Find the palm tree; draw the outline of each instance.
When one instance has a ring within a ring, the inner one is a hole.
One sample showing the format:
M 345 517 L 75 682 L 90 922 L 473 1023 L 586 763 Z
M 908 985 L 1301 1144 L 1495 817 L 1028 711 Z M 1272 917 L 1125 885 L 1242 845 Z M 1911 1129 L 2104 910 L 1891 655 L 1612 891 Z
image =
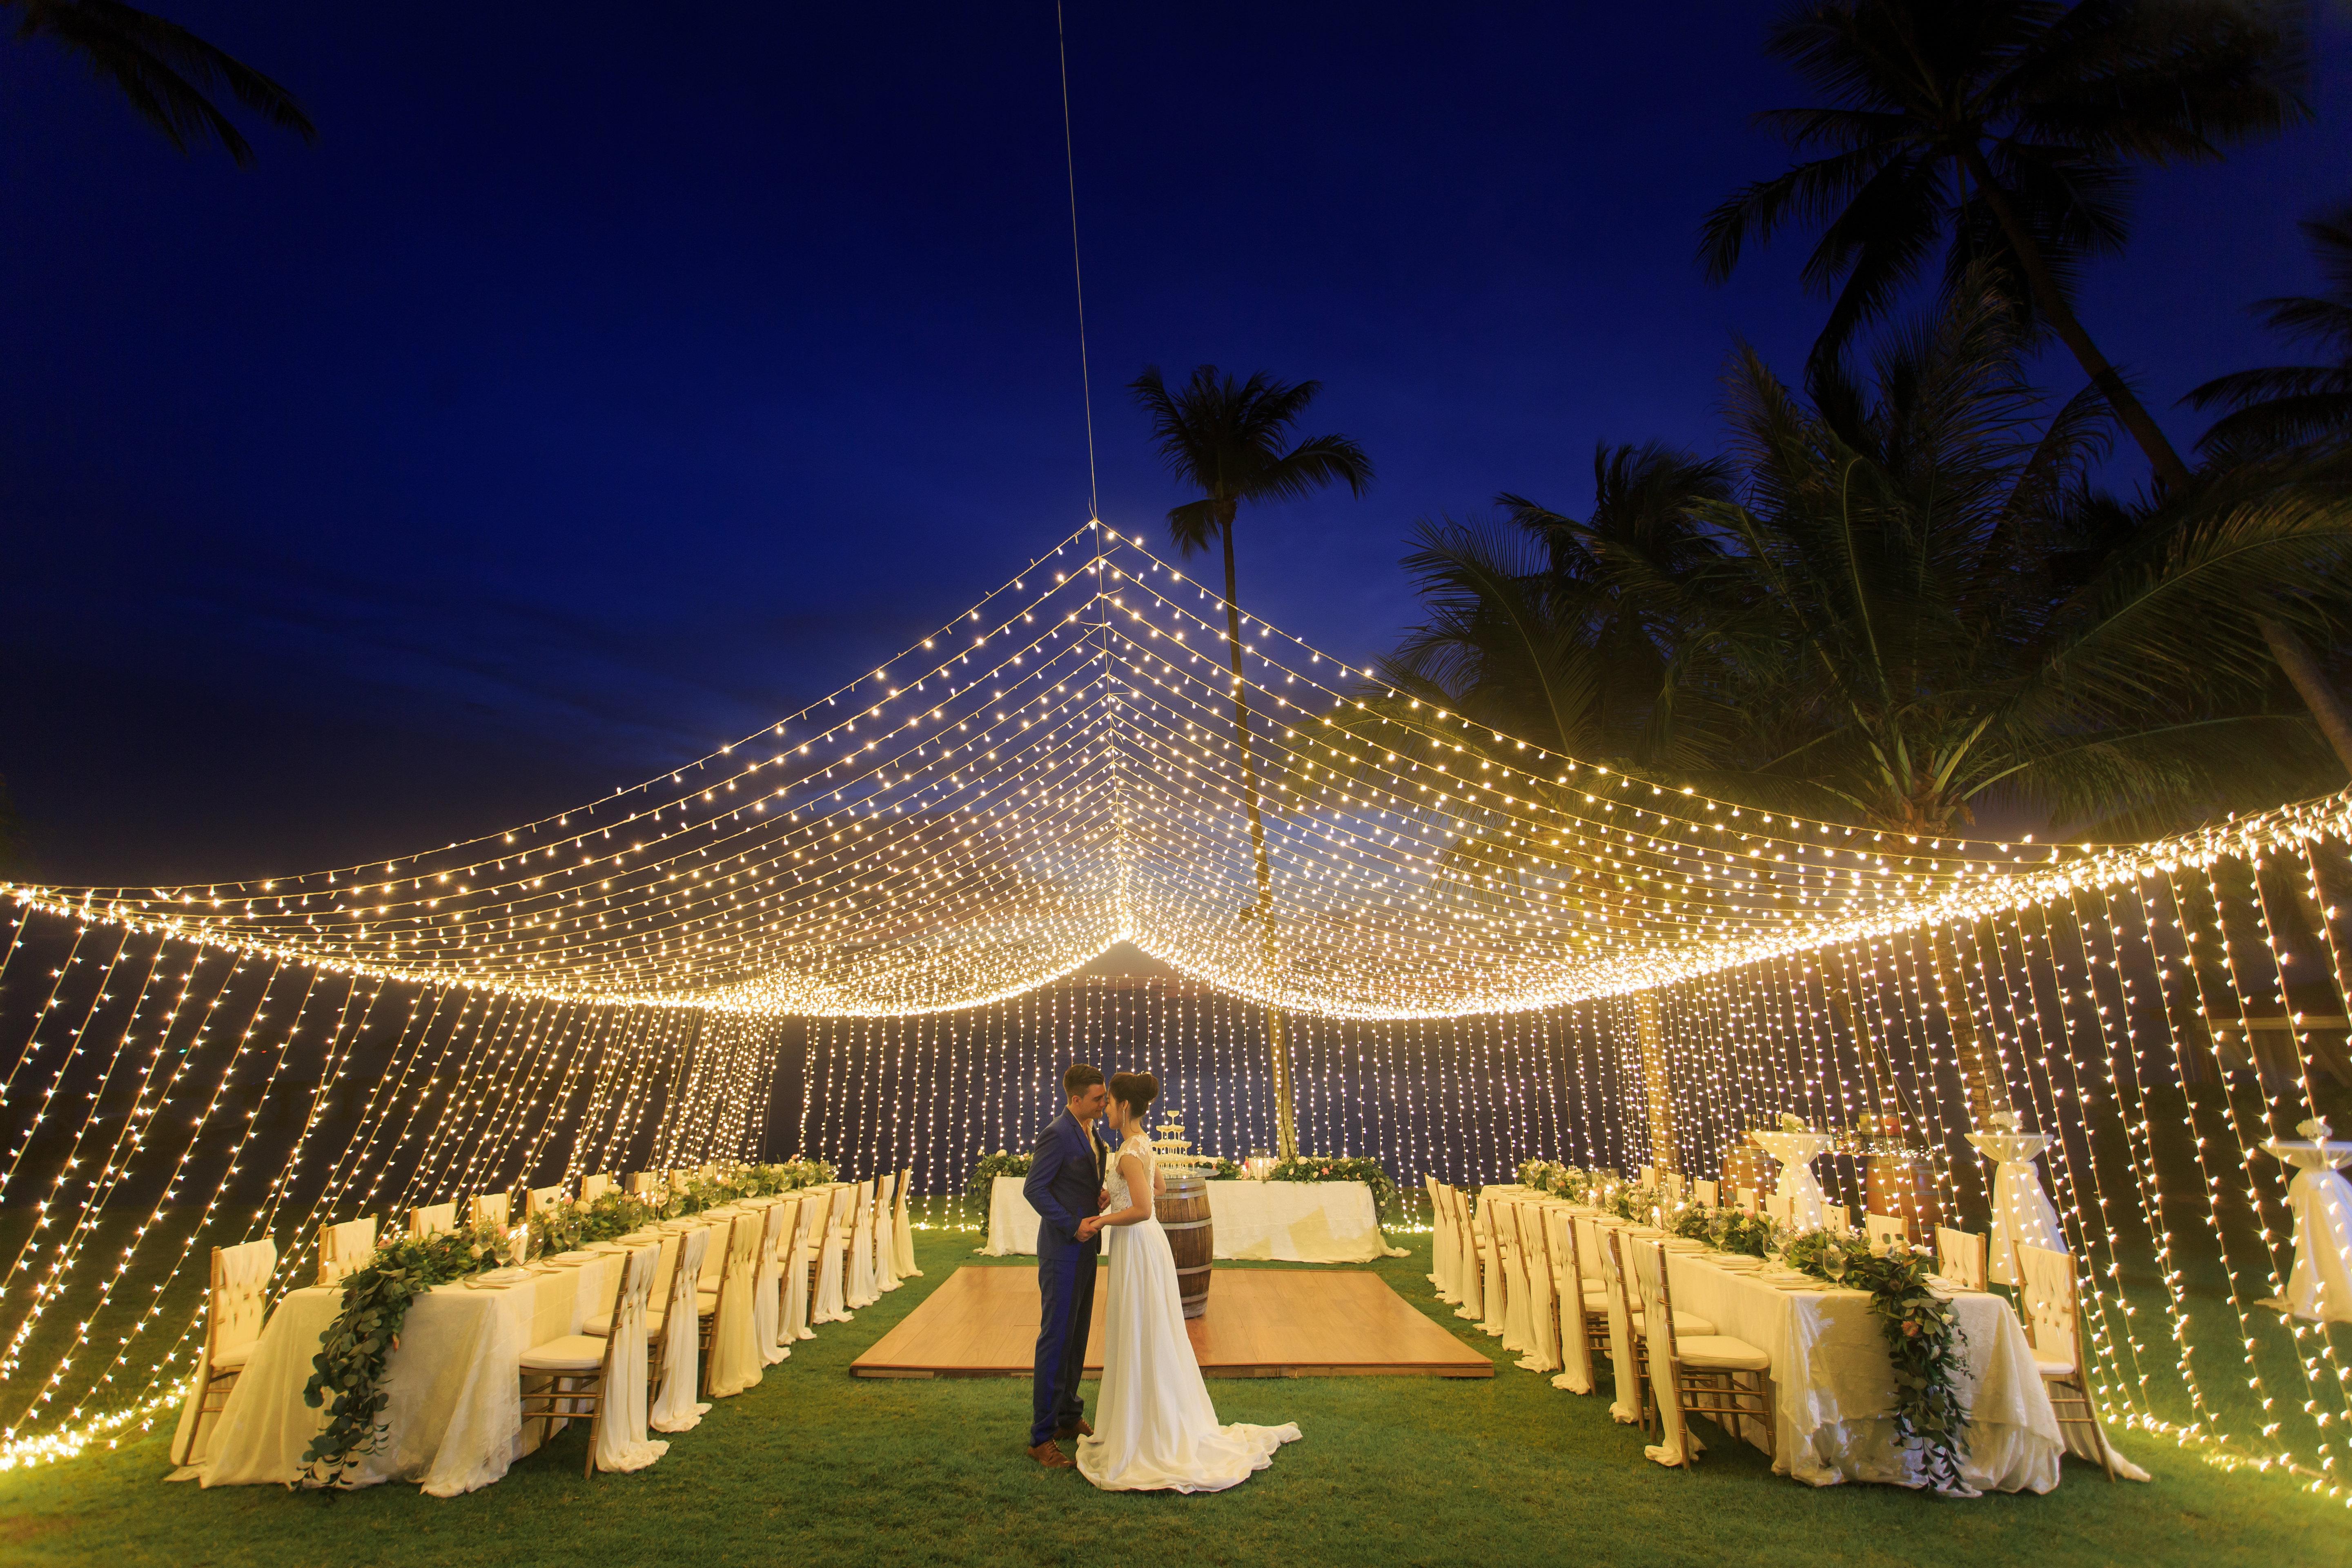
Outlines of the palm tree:
M 1372 480 L 1372 464 L 1358 444 L 1347 437 L 1329 434 L 1292 441 L 1292 429 L 1321 389 L 1319 381 L 1283 384 L 1256 372 L 1239 384 L 1213 365 L 1202 365 L 1184 385 L 1171 393 L 1156 366 L 1147 368 L 1129 387 L 1151 420 L 1153 438 L 1172 477 L 1202 494 L 1166 514 L 1172 542 L 1188 557 L 1215 543 L 1222 548 L 1235 736 L 1256 880 L 1256 912 L 1270 963 L 1275 941 L 1271 872 L 1263 824 L 1243 660 L 1244 619 L 1238 603 L 1234 528 L 1241 504 L 1304 499 L 1319 489 L 1341 483 L 1360 499 Z M 1276 1077 L 1278 1129 L 1284 1156 L 1295 1153 L 1280 1020 L 1270 1009 L 1269 1030 Z
M 16 35 L 20 41 L 45 37 L 82 60 L 95 76 L 114 85 L 134 110 L 185 154 L 192 141 L 217 142 L 240 167 L 255 163 L 253 148 L 205 90 L 225 87 L 238 102 L 261 114 L 268 122 L 315 143 L 317 131 L 289 89 L 167 19 L 109 0 L 0 0 L 19 13 Z
M 1800 0 L 1768 32 L 1767 46 L 1831 101 L 1827 107 L 1767 111 L 1758 121 L 1797 148 L 1830 151 L 1730 196 L 1706 219 L 1700 257 L 1713 280 L 1727 278 L 1749 236 L 1762 242 L 1787 219 L 1821 223 L 1823 231 L 1802 272 L 1808 286 L 1836 297 L 1812 359 L 1813 379 L 1825 377 L 1855 329 L 1884 314 L 1948 232 L 1946 278 L 1954 281 L 1981 263 L 2006 289 L 2021 320 L 2040 321 L 2063 340 L 2168 489 L 2187 488 L 2191 472 L 2121 374 L 2106 360 L 2074 312 L 2069 279 L 2087 255 L 2121 249 L 2131 165 L 2220 160 L 2222 146 L 2273 133 L 2309 112 L 2298 95 L 2306 57 L 2299 9 L 2273 0 Z M 2257 616 L 2265 642 L 2348 771 L 2352 769 L 2352 716 L 2303 637 L 2284 618 Z
M 1612 764 L 1731 800 L 1932 837 L 1959 831 L 1985 808 L 2042 814 L 2075 829 L 2143 836 L 2231 807 L 2261 805 L 2327 787 L 2327 755 L 2309 720 L 2279 707 L 2256 603 L 2293 629 L 2319 634 L 2352 606 L 2352 457 L 2300 475 L 2251 468 L 2135 510 L 2091 493 L 2084 476 L 2104 451 L 2107 413 L 2094 388 L 2049 413 L 2023 375 L 2029 336 L 2004 299 L 1979 278 L 1932 321 L 1891 338 L 1864 384 L 1838 370 L 1802 399 L 1748 351 L 1729 374 L 1738 499 L 1696 492 L 1677 503 L 1670 552 L 1590 551 L 1601 604 L 1632 619 L 1653 651 L 1675 711 L 1646 721 L 1643 751 Z M 1390 664 L 1402 699 L 1368 699 L 1360 727 L 1426 721 L 1414 700 L 1505 727 L 1515 702 L 1523 738 L 1611 742 L 1589 717 L 1602 682 L 1599 618 L 1535 615 L 1530 563 L 1477 579 L 1459 568 L 1467 539 L 1427 535 L 1421 557 L 1433 620 Z M 1531 693 L 1550 693 L 1571 723 L 1550 725 Z
M 2339 442 L 2352 436 L 2352 201 L 2301 223 L 2328 285 L 2324 295 L 2274 298 L 2259 301 L 2253 310 L 2265 325 L 2288 338 L 2313 341 L 2333 360 L 2332 363 L 2249 369 L 2215 378 L 2192 390 L 2182 401 L 2196 408 L 2228 407 L 2200 441 L 2199 449 L 2219 461 L 2242 460 L 2314 444 Z
M 2297 94 L 2306 55 L 2297 10 L 2261 0 L 1801 0 L 1771 26 L 1765 46 L 1829 100 L 1824 107 L 1769 111 L 1757 119 L 1796 148 L 1828 152 L 1734 194 L 1706 219 L 1700 257 L 1712 280 L 1728 277 L 1749 237 L 1762 242 L 1788 220 L 1820 224 L 1822 232 L 1802 271 L 1809 287 L 1835 298 L 1812 362 L 1824 370 L 1858 328 L 1884 314 L 1943 240 L 1948 280 L 1989 262 L 2023 319 L 2041 322 L 2064 341 L 2166 486 L 2187 486 L 2190 471 L 2121 374 L 2103 355 L 2074 313 L 2069 283 L 2086 257 L 2122 248 L 2132 165 L 2218 161 L 2225 145 L 2273 133 L 2308 112 Z

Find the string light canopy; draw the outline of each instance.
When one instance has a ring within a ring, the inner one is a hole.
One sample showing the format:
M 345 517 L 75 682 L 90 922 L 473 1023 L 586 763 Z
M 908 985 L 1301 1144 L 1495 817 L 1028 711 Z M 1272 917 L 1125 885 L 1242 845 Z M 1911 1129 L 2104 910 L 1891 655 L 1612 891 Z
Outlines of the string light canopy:
M 1757 811 L 1517 742 L 1412 698 L 1255 617 L 1244 617 L 1237 681 L 1220 596 L 1129 535 L 1090 521 L 931 635 L 798 712 L 612 795 L 444 848 L 291 877 L 173 888 L 5 886 L 32 907 L 356 975 L 475 987 L 564 1002 L 625 1003 L 759 1015 L 884 1017 L 971 1007 L 1034 990 L 1126 939 L 1189 975 L 1267 1006 L 1337 1018 L 1427 1018 L 1523 1010 L 1657 987 L 1792 952 L 2031 905 L 2273 843 L 2343 834 L 2346 802 L 2333 797 L 2151 846 L 2079 847 L 1913 837 Z M 1260 919 L 1244 805 L 1261 794 L 1274 883 L 1271 942 Z M 1236 690 L 1255 715 L 1255 759 L 1237 750 L 1233 717 Z

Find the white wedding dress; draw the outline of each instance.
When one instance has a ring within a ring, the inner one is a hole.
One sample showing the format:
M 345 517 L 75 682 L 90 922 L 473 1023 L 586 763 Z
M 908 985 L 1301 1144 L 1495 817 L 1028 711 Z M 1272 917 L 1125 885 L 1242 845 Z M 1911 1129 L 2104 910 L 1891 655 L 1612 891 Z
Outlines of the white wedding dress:
M 1105 1330 L 1101 1351 L 1103 1373 L 1094 1416 L 1095 1435 L 1078 1438 L 1076 1466 L 1092 1484 L 1103 1489 L 1211 1491 L 1232 1488 L 1269 1465 L 1275 1449 L 1301 1436 L 1297 1426 L 1219 1425 L 1185 1328 L 1171 1248 L 1156 1216 L 1130 1226 L 1106 1227 L 1109 1255 Z M 1122 1144 L 1112 1158 L 1107 1182 L 1110 1213 L 1132 1206 L 1122 1168 L 1130 1155 L 1143 1162 L 1146 1202 L 1152 1192 L 1154 1155 L 1149 1141 L 1137 1134 Z

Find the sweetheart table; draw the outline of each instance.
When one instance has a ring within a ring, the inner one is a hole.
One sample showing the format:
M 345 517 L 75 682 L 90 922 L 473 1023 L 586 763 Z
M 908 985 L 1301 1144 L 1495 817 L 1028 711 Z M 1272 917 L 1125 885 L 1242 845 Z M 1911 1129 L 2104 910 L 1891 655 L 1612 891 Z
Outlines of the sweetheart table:
M 340 1486 L 357 1487 L 394 1480 L 415 1482 L 432 1496 L 454 1497 L 499 1479 L 512 1462 L 536 1446 L 537 1421 L 527 1442 L 520 1419 L 520 1357 L 532 1345 L 576 1332 L 618 1280 L 619 1258 L 606 1255 L 575 1267 L 547 1269 L 505 1288 L 476 1288 L 461 1282 L 438 1286 L 415 1298 L 384 1372 L 386 1434 L 344 1474 Z M 304 1476 L 303 1453 L 326 1423 L 326 1409 L 307 1406 L 302 1394 L 322 1337 L 342 1307 L 340 1286 L 291 1289 L 275 1307 L 209 1437 L 205 1458 L 193 1475 L 204 1486 L 299 1483 Z
M 1231 1180 L 1204 1183 L 1209 1198 L 1217 1258 L 1322 1263 L 1356 1263 L 1404 1254 L 1387 1246 L 1369 1185 L 1360 1182 L 1269 1182 Z M 987 1243 L 980 1251 L 992 1257 L 1035 1253 L 1038 1217 L 1023 1194 L 1024 1178 L 1000 1175 L 992 1180 Z

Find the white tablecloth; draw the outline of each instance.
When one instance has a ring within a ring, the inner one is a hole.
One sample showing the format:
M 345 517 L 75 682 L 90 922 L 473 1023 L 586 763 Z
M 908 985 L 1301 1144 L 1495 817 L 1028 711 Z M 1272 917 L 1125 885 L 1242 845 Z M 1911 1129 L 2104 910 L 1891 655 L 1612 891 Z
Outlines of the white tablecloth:
M 1297 1183 L 1214 1180 L 1206 1184 L 1213 1228 L 1215 1258 L 1323 1263 L 1356 1263 L 1403 1253 L 1387 1248 L 1369 1185 L 1360 1182 Z M 1024 1197 L 1022 1178 L 1000 1175 L 992 1180 L 988 1242 L 982 1251 L 992 1256 L 1035 1253 L 1038 1217 Z
M 1774 1470 L 1817 1486 L 1853 1479 L 1914 1486 L 1923 1485 L 1915 1454 L 1906 1452 L 1895 1440 L 1893 1375 L 1867 1292 L 1850 1289 L 1784 1289 L 1749 1274 L 1716 1267 L 1706 1253 L 1668 1251 L 1668 1280 L 1677 1312 L 1703 1315 L 1722 1333 L 1752 1344 L 1770 1357 L 1777 1417 Z M 2020 1321 L 2005 1300 L 1987 1292 L 1959 1292 L 1953 1304 L 1966 1342 L 1958 1392 L 1970 1415 L 1961 1473 L 1975 1490 L 2047 1492 L 2057 1485 L 2068 1438 L 2059 1426 Z M 1635 1387 L 1628 1350 L 1618 1351 L 1615 1373 L 1620 1388 Z
M 389 1480 L 415 1481 L 435 1496 L 457 1496 L 496 1481 L 526 1449 L 520 1420 L 520 1358 L 531 1345 L 577 1331 L 620 1260 L 607 1257 L 588 1265 L 541 1274 L 508 1289 L 476 1289 L 461 1283 L 439 1286 L 413 1300 L 385 1372 L 387 1433 L 343 1478 L 343 1486 L 365 1486 Z M 303 1394 L 322 1335 L 341 1308 L 341 1289 L 331 1286 L 290 1290 L 274 1310 L 212 1434 L 198 1478 L 204 1486 L 299 1482 L 303 1476 L 302 1454 L 325 1424 L 326 1409 L 305 1405 Z
M 1033 1255 L 1036 1252 L 1039 1217 L 1024 1194 L 1024 1178 L 1002 1175 L 992 1178 L 987 1242 L 982 1251 L 990 1256 Z

